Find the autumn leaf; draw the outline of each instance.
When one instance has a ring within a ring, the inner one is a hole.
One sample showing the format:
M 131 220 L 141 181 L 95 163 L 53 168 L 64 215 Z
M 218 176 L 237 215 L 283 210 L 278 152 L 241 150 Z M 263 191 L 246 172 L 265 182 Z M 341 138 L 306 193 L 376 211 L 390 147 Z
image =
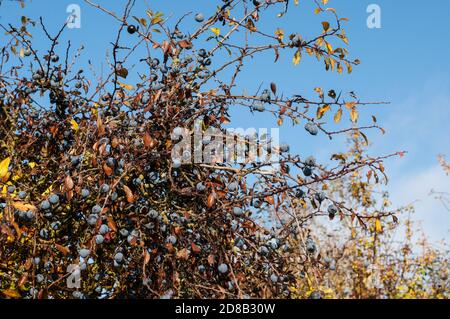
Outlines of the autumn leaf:
M 127 78 L 129 72 L 128 71 L 126 68 L 122 67 L 122 68 L 116 70 L 117 75 L 123 78 Z
M 128 186 L 125 185 L 124 187 L 124 191 L 126 195 L 126 198 L 129 203 L 133 203 L 134 201 L 134 196 L 131 190 Z
M 64 182 L 65 188 L 68 191 L 73 189 L 74 185 L 74 183 L 72 179 L 69 175 L 67 175 Z
M 144 249 L 143 251 L 144 257 L 144 265 L 147 265 L 150 261 L 150 255 L 148 251 L 146 250 L 148 249 Z
M 111 216 L 110 215 L 107 219 L 107 224 L 110 229 L 115 232 L 117 232 L 117 226 L 115 222 Z
M 16 298 L 14 299 L 21 298 L 21 296 L 18 291 L 17 291 L 13 289 L 6 289 L 1 291 L 4 295 L 10 298 Z
M 29 204 L 21 202 L 15 201 L 17 202 L 13 202 L 12 205 L 14 208 L 20 211 L 31 211 L 35 212 L 38 210 L 37 207 L 31 204 Z
M 79 130 L 79 126 L 77 122 L 73 119 L 71 121 L 71 127 L 74 131 L 78 131 Z
M 195 243 L 191 243 L 191 247 L 193 252 L 195 253 L 199 253 L 201 252 L 201 248 L 197 245 Z
M 343 112 L 341 108 L 336 112 L 336 113 L 334 117 L 334 121 L 335 123 L 339 123 L 341 119 L 342 115 Z
M 295 54 L 292 61 L 294 65 L 298 65 L 300 63 L 301 59 L 301 52 L 299 49 Z
M 382 225 L 380 219 L 377 218 L 375 221 L 375 231 L 378 233 L 382 233 Z
M 325 114 L 325 113 L 331 109 L 331 106 L 328 104 L 325 105 L 321 107 L 318 107 L 317 112 L 317 119 L 321 119 Z
M 178 44 L 181 48 L 186 49 L 190 48 L 192 47 L 192 43 L 190 41 L 186 40 L 182 40 L 178 42 Z
M 4 181 L 7 176 L 9 176 L 8 167 L 9 169 L 10 161 L 11 161 L 10 157 L 9 157 L 0 162 L 0 179 Z
M 284 30 L 280 28 L 277 28 L 275 32 L 275 34 L 278 39 L 278 40 L 283 41 L 284 37 Z
M 246 26 L 251 32 L 253 32 L 257 31 L 257 29 L 255 25 L 254 24 L 253 20 L 249 18 L 247 21 Z
M 220 30 L 219 28 L 211 28 L 211 31 L 217 36 L 219 36 L 221 31 Z
M 70 251 L 68 247 L 63 246 L 59 244 L 55 244 L 55 248 L 64 255 L 67 255 Z
M 358 120 L 359 115 L 357 110 L 356 108 L 352 108 L 351 113 L 350 111 L 350 116 L 353 123 L 356 123 Z
M 130 84 L 120 83 L 122 82 L 117 81 L 117 82 L 119 85 L 120 86 L 124 89 L 127 90 L 133 90 L 134 88 L 134 86 Z
M 216 200 L 216 196 L 215 193 L 211 193 L 211 195 L 210 193 L 207 199 L 207 203 L 206 204 L 208 208 L 212 208 L 214 205 Z
M 103 170 L 107 176 L 111 176 L 113 173 L 113 169 L 109 167 L 105 162 L 103 165 Z
M 356 106 L 356 102 L 348 102 L 346 103 L 345 104 L 346 108 L 351 109 L 355 107 Z
M 143 137 L 143 141 L 145 146 L 146 147 L 150 149 L 154 148 L 156 146 L 157 142 L 154 138 L 152 138 L 150 134 L 147 132 L 146 132 Z
M 276 94 L 277 90 L 277 88 L 276 84 L 272 82 L 270 85 L 271 90 L 273 94 Z
M 211 266 L 214 265 L 215 261 L 215 256 L 211 254 L 207 257 L 207 260 L 210 266 L 211 264 Z

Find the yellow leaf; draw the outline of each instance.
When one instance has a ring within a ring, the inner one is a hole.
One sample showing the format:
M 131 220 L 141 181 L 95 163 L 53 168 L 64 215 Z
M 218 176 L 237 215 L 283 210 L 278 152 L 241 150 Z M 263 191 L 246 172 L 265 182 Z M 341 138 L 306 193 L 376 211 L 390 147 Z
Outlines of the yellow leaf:
M 284 30 L 280 28 L 277 28 L 275 32 L 275 34 L 280 41 L 283 41 L 284 37 Z
M 23 59 L 24 55 L 24 51 L 25 51 L 23 47 L 20 49 L 20 54 L 19 52 L 20 57 L 22 57 Z
M 294 65 L 298 65 L 300 63 L 301 57 L 301 52 L 299 51 L 297 51 L 294 56 L 292 61 Z
M 73 119 L 71 121 L 71 126 L 74 131 L 78 131 L 79 127 L 78 123 Z
M 324 107 L 319 107 L 317 110 L 317 118 L 320 119 L 324 116 L 327 111 L 331 109 L 331 106 L 327 104 L 327 105 L 322 106 Z
M 119 82 L 117 82 L 123 89 L 128 90 L 133 90 L 134 88 L 134 86 L 132 85 Z
M 27 165 L 31 168 L 33 168 L 37 165 L 36 164 L 35 162 L 31 162 Z
M 327 49 L 329 54 L 333 53 L 333 48 L 329 42 L 325 42 L 326 44 Z
M 20 298 L 21 296 L 16 290 L 12 289 L 4 289 L 6 290 L 2 290 L 2 293 L 6 296 L 10 298 Z
M 334 121 L 335 123 L 339 123 L 341 119 L 342 115 L 343 112 L 341 108 L 336 112 L 336 113 L 334 117 Z
M 4 180 L 5 178 L 8 174 L 8 170 L 10 163 L 11 160 L 10 157 L 9 157 L 0 162 L 0 179 Z
M 376 219 L 375 224 L 375 229 L 377 233 L 381 233 L 382 231 L 382 227 L 380 219 Z
M 211 28 L 211 31 L 217 36 L 221 35 L 220 34 L 220 28 Z
M 42 196 L 46 196 L 51 193 L 51 192 L 53 189 L 53 185 L 50 185 L 42 194 Z
M 352 108 L 352 109 L 350 113 L 351 118 L 352 122 L 356 123 L 358 120 L 359 115 L 357 110 L 355 109 L 357 108 Z

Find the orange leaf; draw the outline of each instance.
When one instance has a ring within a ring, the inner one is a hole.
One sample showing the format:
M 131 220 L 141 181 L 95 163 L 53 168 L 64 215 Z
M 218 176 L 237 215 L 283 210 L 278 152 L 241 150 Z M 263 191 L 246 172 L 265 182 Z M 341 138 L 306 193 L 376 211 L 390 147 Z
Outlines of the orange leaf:
M 103 165 L 103 169 L 106 175 L 108 176 L 112 175 L 113 171 L 112 167 L 111 169 L 106 163 Z
M 6 290 L 2 290 L 2 293 L 6 296 L 10 298 L 21 298 L 21 295 L 16 290 L 12 289 L 4 289 Z
M 216 196 L 215 193 L 211 193 L 208 197 L 207 199 L 207 203 L 206 204 L 208 208 L 210 208 L 214 206 L 216 200 Z
M 116 224 L 113 219 L 112 217 L 108 217 L 107 219 L 107 223 L 108 227 L 114 231 L 115 232 L 117 232 L 117 228 Z
M 129 203 L 133 203 L 134 201 L 134 196 L 131 190 L 128 186 L 125 185 L 124 187 L 124 191 L 126 195 L 126 198 Z
M 31 204 L 27 204 L 22 202 L 13 202 L 12 205 L 14 208 L 20 211 L 31 211 L 35 212 L 37 211 L 37 207 Z
M 59 251 L 64 255 L 67 255 L 70 251 L 68 247 L 63 246 L 59 244 L 55 244 L 55 248 Z

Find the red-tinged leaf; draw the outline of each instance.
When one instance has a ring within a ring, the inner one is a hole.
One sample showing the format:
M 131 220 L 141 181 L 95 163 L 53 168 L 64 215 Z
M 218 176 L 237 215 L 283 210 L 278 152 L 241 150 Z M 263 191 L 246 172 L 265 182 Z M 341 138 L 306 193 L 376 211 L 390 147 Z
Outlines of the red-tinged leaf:
M 157 141 L 147 132 L 146 132 L 143 137 L 143 140 L 144 144 L 147 148 L 152 149 L 157 145 Z
M 191 243 L 191 248 L 194 253 L 199 253 L 201 252 L 201 248 L 197 245 L 195 243 Z
M 192 47 L 192 43 L 190 41 L 186 40 L 182 40 L 178 42 L 178 44 L 181 48 L 186 49 L 188 49 Z
M 267 196 L 266 198 L 265 196 L 265 201 L 271 205 L 274 205 L 274 200 L 273 196 Z

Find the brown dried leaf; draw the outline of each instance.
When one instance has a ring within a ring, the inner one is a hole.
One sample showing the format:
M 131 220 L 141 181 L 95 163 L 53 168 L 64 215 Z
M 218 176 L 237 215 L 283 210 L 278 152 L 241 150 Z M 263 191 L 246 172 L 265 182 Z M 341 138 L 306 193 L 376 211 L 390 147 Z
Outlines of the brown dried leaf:
M 55 248 L 64 255 L 67 255 L 70 251 L 68 247 L 63 246 L 59 244 L 55 244 Z
M 206 204 L 208 208 L 212 208 L 214 205 L 216 200 L 216 196 L 215 193 L 211 193 L 211 195 L 210 193 L 207 199 L 207 203 Z
M 71 177 L 68 174 L 65 179 L 64 184 L 66 191 L 69 191 L 73 189 L 74 185 L 74 183 Z

